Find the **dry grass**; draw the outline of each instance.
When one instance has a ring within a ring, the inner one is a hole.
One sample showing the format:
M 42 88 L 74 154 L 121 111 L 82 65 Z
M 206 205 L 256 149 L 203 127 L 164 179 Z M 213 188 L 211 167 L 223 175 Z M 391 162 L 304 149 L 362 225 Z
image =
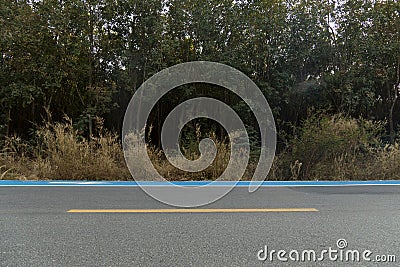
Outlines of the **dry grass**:
M 376 137 L 383 124 L 349 119 L 339 115 L 334 117 L 312 118 L 306 121 L 298 136 L 293 141 L 287 150 L 276 156 L 267 179 L 272 180 L 351 180 L 400 179 L 400 144 L 390 145 L 384 145 Z M 124 160 L 124 155 L 118 136 L 102 129 L 100 122 L 97 137 L 93 137 L 89 140 L 84 138 L 74 129 L 70 120 L 66 119 L 65 123 L 47 124 L 36 132 L 35 140 L 29 143 L 16 136 L 7 138 L 0 154 L 0 179 L 13 179 L 32 180 L 39 179 L 94 180 L 133 180 Z M 231 152 L 229 145 L 211 135 L 216 145 L 218 153 L 212 165 L 202 171 L 193 173 L 181 171 L 168 162 L 162 151 L 153 147 L 146 149 L 151 162 L 144 160 L 146 155 L 142 155 L 134 149 L 126 155 L 130 156 L 129 167 L 138 170 L 143 170 L 138 174 L 139 179 L 150 180 L 155 179 L 146 170 L 153 168 L 152 164 L 159 173 L 168 180 L 212 180 L 218 178 L 224 171 L 228 165 Z M 258 162 L 254 160 L 248 164 L 243 180 L 250 180 Z M 186 158 L 193 160 L 199 158 L 199 153 L 192 149 L 182 149 Z M 230 176 L 232 180 L 237 178 L 233 172 Z M 135 136 L 129 138 L 141 138 Z
M 48 123 L 36 132 L 35 144 L 30 144 L 17 137 L 8 138 L 0 156 L 0 171 L 1 179 L 21 179 L 25 180 L 46 179 L 71 180 L 132 180 L 124 158 L 124 153 L 117 136 L 102 129 L 98 129 L 99 137 L 93 137 L 89 140 L 81 137 L 73 127 L 72 121 L 66 118 L 66 122 L 53 124 Z M 147 170 L 154 167 L 164 177 L 168 180 L 211 180 L 220 176 L 228 164 L 230 157 L 230 147 L 224 142 L 217 140 L 216 136 L 210 135 L 216 145 L 218 153 L 211 166 L 200 172 L 191 173 L 179 170 L 167 161 L 162 151 L 153 147 L 148 147 L 147 154 L 152 162 L 145 161 L 146 155 L 142 155 L 143 151 L 132 149 L 127 154 L 130 168 L 135 170 L 139 179 L 150 180 L 155 179 Z M 197 159 L 199 155 L 191 150 L 184 151 L 185 157 L 191 160 Z M 130 143 L 135 143 L 140 136 L 130 135 Z
M 27 179 L 38 179 L 97 180 L 125 180 L 131 178 L 124 164 L 123 155 L 116 135 L 109 133 L 105 131 L 101 131 L 99 136 L 90 140 L 85 139 L 79 136 L 78 132 L 72 127 L 72 123 L 68 118 L 66 123 L 56 123 L 54 126 L 48 123 L 36 133 L 35 145 L 30 146 L 17 137 L 7 138 L 0 161 L 3 167 L 9 171 L 2 178 Z
M 168 161 L 162 151 L 153 147 L 147 147 L 147 154 L 151 161 L 151 163 L 147 160 L 147 156 L 143 154 L 144 152 L 136 148 L 136 144 L 143 139 L 143 136 L 131 134 L 125 138 L 125 142 L 127 142 L 129 149 L 125 152 L 128 159 L 128 166 L 140 179 L 153 180 L 157 178 L 148 171 L 154 167 L 161 176 L 168 180 L 212 180 L 218 178 L 223 172 L 228 164 L 230 157 L 230 153 L 231 153 L 229 145 L 224 142 L 218 140 L 212 133 L 210 137 L 215 143 L 217 150 L 217 154 L 215 159 L 209 167 L 202 171 L 196 172 L 186 172 L 177 168 Z M 199 153 L 189 149 L 182 149 L 182 152 L 186 159 L 195 160 L 199 158 Z M 177 166 L 184 166 L 184 160 L 180 157 L 176 156 L 174 161 Z

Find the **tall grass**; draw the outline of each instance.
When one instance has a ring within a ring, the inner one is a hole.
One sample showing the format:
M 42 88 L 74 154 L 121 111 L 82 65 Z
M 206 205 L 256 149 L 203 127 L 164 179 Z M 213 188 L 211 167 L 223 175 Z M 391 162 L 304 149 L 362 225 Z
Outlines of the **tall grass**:
M 276 156 L 267 179 L 272 180 L 351 180 L 384 179 L 400 179 L 400 144 L 389 145 L 382 142 L 379 138 L 383 130 L 384 124 L 368 121 L 358 120 L 340 115 L 334 116 L 311 116 L 298 130 L 286 150 Z M 97 134 L 89 139 L 82 137 L 78 131 L 74 129 L 72 121 L 67 118 L 64 123 L 47 123 L 36 131 L 32 140 L 27 142 L 16 136 L 7 138 L 0 152 L 0 179 L 26 179 L 107 180 L 131 180 L 132 178 L 126 165 L 121 145 L 117 135 L 103 129 L 101 121 L 98 125 Z M 148 147 L 147 153 L 152 163 L 143 160 L 144 156 L 132 151 L 129 167 L 144 170 L 135 179 L 151 180 L 153 177 L 145 170 L 153 166 L 144 164 L 153 164 L 156 170 L 164 177 L 169 180 L 212 180 L 220 176 L 227 167 L 231 153 L 228 142 L 219 140 L 211 134 L 218 151 L 217 156 L 212 165 L 202 171 L 193 173 L 181 171 L 168 162 L 163 152 L 155 147 Z M 199 158 L 199 153 L 194 147 L 198 144 L 198 140 L 191 146 L 187 146 L 182 149 L 185 156 L 192 160 Z M 249 162 L 243 179 L 250 179 L 258 163 L 257 158 Z M 232 175 L 232 180 L 239 178 Z
M 125 138 L 125 142 L 129 143 L 130 149 L 125 152 L 128 159 L 128 167 L 134 169 L 138 177 L 134 177 L 140 179 L 152 180 L 156 178 L 152 174 L 149 170 L 153 167 L 149 165 L 152 164 L 158 173 L 167 180 L 210 180 L 218 178 L 227 167 L 230 157 L 230 146 L 225 142 L 218 140 L 214 134 L 210 134 L 210 138 L 213 140 L 217 150 L 217 154 L 211 166 L 202 171 L 196 172 L 188 172 L 180 170 L 168 161 L 163 151 L 152 146 L 147 147 L 147 154 L 151 161 L 151 163 L 146 160 L 146 155 L 143 155 L 144 151 L 138 149 L 132 144 L 136 144 L 143 139 L 143 136 L 135 134 L 130 134 Z M 195 160 L 199 158 L 199 152 L 192 145 L 188 148 L 182 148 L 182 153 L 186 159 Z M 179 166 L 184 166 L 185 163 L 181 157 L 176 156 L 174 162 Z M 138 172 L 139 169 L 142 172 Z
M 0 158 L 2 165 L 6 168 L 13 168 L 2 178 L 37 179 L 61 179 L 76 180 L 81 179 L 96 180 L 129 179 L 130 176 L 124 165 L 123 154 L 116 135 L 101 129 L 98 137 L 93 137 L 89 140 L 79 135 L 78 131 L 74 129 L 71 121 L 67 118 L 65 123 L 57 123 L 53 125 L 48 123 L 36 131 L 34 143 L 29 145 L 16 137 L 8 138 Z

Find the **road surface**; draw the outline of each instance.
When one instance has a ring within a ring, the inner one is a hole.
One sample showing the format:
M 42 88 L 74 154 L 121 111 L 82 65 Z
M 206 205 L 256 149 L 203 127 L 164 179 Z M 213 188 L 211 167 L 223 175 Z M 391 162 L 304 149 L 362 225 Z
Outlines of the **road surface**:
M 212 212 L 162 212 L 173 207 L 159 203 L 148 196 L 138 187 L 81 187 L 77 186 L 65 187 L 0 187 L 0 266 L 381 266 L 400 266 L 400 186 L 364 186 L 263 187 L 251 195 L 245 187 L 236 188 L 219 201 L 201 208 Z M 361 253 L 371 251 L 367 261 L 347 263 L 338 259 L 331 260 L 322 251 L 329 248 L 339 250 L 337 242 L 344 239 L 348 245 L 341 251 L 357 250 Z M 266 246 L 269 255 L 272 250 L 285 250 L 287 262 L 279 261 L 276 253 L 265 259 Z M 305 250 L 314 250 L 317 258 L 324 254 L 323 261 L 308 260 Z M 295 252 L 291 254 L 293 261 L 288 254 L 293 250 L 304 256 L 304 261 L 297 262 Z M 375 256 L 381 256 L 388 261 L 397 261 L 377 264 Z M 100 211 L 95 213 L 67 212 L 73 210 L 83 210 Z M 100 212 L 104 210 L 129 210 L 132 212 Z M 243 212 L 239 209 L 260 209 L 259 212 Z M 160 212 L 138 213 L 137 210 L 148 210 Z M 296 209 L 306 209 L 311 211 L 296 211 Z

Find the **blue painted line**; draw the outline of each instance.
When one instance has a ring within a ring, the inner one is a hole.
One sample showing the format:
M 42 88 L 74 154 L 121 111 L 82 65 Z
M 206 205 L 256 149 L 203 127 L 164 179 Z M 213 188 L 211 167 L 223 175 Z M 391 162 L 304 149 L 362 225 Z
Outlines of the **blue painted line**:
M 169 183 L 165 182 L 135 181 L 30 181 L 8 180 L 0 180 L 0 187 L 37 187 L 41 186 L 54 187 L 80 186 L 97 187 L 127 187 L 150 186 L 171 186 L 171 184 L 181 186 L 203 186 L 211 183 L 211 181 L 177 181 Z M 376 180 L 372 181 L 266 181 L 262 182 L 262 187 L 284 187 L 325 186 L 365 186 L 370 185 L 374 186 L 383 185 L 400 185 L 400 180 Z M 233 181 L 220 181 L 214 182 L 213 186 L 232 186 L 236 184 L 237 187 L 247 187 L 250 185 L 250 181 L 241 181 L 237 182 Z

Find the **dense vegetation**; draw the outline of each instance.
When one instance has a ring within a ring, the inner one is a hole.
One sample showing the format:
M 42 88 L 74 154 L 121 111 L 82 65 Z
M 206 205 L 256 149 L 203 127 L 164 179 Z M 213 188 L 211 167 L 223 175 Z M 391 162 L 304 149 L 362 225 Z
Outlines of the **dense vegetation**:
M 119 134 L 126 105 L 139 86 L 150 76 L 167 67 L 187 61 L 202 60 L 221 62 L 239 69 L 252 78 L 264 93 L 273 110 L 279 132 L 278 155 L 270 179 L 352 179 L 399 178 L 400 153 L 398 146 L 400 115 L 398 96 L 400 89 L 400 2 L 396 0 L 303 0 L 206 0 L 50 0 L 42 1 L 0 0 L 0 61 L 0 141 L 3 151 L 1 155 L 0 170 L 27 176 L 32 173 L 41 178 L 70 178 L 67 171 L 74 168 L 73 161 L 79 158 L 86 171 L 74 178 L 79 179 L 104 179 L 113 175 L 119 179 L 129 179 L 127 172 L 107 172 L 123 167 L 122 158 L 117 148 L 118 138 L 107 131 Z M 152 114 L 153 140 L 156 151 L 158 144 L 157 134 L 165 113 L 180 101 L 192 97 L 194 92 L 212 90 L 204 84 L 186 87 L 163 100 Z M 257 130 L 247 109 L 232 96 L 219 95 L 245 117 L 251 131 Z M 62 151 L 62 137 L 77 143 L 69 164 L 62 174 L 60 164 L 69 161 L 66 156 L 74 147 L 69 143 L 69 151 Z M 196 125 L 200 125 L 204 131 L 219 131 L 213 125 L 199 121 L 186 131 L 189 137 L 195 135 Z M 43 138 L 45 132 L 53 138 L 58 133 L 59 139 Z M 106 130 L 95 125 L 104 120 Z M 110 164 L 95 162 L 100 158 Z M 190 149 L 193 138 L 187 138 Z M 98 173 L 86 174 L 96 168 Z M 65 115 L 72 119 L 65 123 Z M 95 165 L 87 167 L 89 161 Z M 211 178 L 203 174 L 200 178 Z

